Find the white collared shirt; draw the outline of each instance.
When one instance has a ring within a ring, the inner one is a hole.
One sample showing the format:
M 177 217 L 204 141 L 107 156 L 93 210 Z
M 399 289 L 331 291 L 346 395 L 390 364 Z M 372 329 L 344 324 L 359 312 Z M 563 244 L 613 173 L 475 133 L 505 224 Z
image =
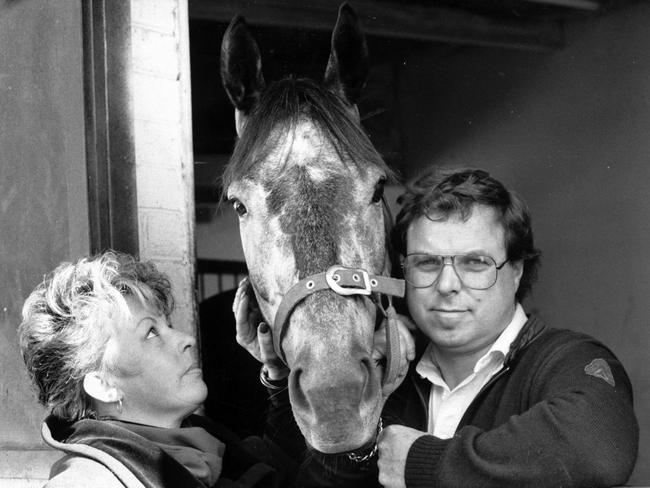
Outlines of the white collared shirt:
M 517 304 L 512 320 L 489 349 L 487 353 L 478 360 L 471 374 L 452 390 L 446 384 L 436 363 L 431 343 L 427 348 L 422 358 L 416 367 L 416 372 L 432 383 L 429 400 L 428 417 L 428 432 L 439 438 L 446 439 L 453 436 L 459 423 L 467 408 L 490 378 L 500 370 L 511 345 L 527 321 L 527 317 L 521 305 Z

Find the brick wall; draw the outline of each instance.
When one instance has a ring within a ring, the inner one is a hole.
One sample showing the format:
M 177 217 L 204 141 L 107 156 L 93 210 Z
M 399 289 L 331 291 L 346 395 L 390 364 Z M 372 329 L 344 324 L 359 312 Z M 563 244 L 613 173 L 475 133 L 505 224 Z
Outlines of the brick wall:
M 153 260 L 161 269 L 169 274 L 173 284 L 177 307 L 173 319 L 176 325 L 188 332 L 195 333 L 194 266 L 194 212 L 193 171 L 189 61 L 189 42 L 187 2 L 183 0 L 133 0 L 131 13 L 133 54 L 132 81 L 135 133 L 137 190 L 140 252 L 141 257 Z

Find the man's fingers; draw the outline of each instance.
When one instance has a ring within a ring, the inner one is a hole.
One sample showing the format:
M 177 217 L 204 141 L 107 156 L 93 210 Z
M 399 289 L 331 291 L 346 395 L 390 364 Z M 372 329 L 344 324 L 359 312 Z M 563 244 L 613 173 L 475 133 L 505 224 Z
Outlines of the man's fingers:
M 398 319 L 398 327 L 400 339 L 400 345 L 407 360 L 412 361 L 415 357 L 415 342 L 413 337 L 409 330 L 401 320 L 401 316 L 399 321 Z
M 374 332 L 373 343 L 373 348 L 371 356 L 373 360 L 379 360 L 386 356 L 386 334 L 385 329 L 387 325 L 386 319 L 384 319 L 381 324 L 379 328 Z
M 400 322 L 405 325 L 407 329 L 413 331 L 417 330 L 417 326 L 416 325 L 408 316 L 400 314 L 396 314 Z

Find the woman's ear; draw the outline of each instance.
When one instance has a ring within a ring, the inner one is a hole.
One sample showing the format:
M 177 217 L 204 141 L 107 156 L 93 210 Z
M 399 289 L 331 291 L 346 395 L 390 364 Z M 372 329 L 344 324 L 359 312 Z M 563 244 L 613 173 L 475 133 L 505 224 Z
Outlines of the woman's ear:
M 106 403 L 113 403 L 119 401 L 121 397 L 120 393 L 117 388 L 113 386 L 107 381 L 105 377 L 98 372 L 91 372 L 84 375 L 83 386 L 84 390 L 88 395 L 96 400 Z

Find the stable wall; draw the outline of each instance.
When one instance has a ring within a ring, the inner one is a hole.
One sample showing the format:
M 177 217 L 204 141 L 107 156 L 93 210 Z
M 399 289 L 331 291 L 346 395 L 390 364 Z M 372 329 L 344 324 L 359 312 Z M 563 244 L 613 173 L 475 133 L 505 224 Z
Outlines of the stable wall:
M 131 0 L 131 40 L 132 48 L 130 88 L 133 102 L 133 131 L 135 146 L 139 252 L 140 258 L 153 261 L 157 267 L 169 276 L 175 301 L 175 308 L 171 318 L 174 326 L 192 335 L 196 334 L 196 313 L 194 267 L 194 192 L 190 86 L 188 17 L 186 0 Z
M 624 364 L 634 384 L 636 410 L 641 429 L 640 455 L 630 484 L 650 485 L 650 264 L 650 136 L 650 4 L 640 4 L 605 17 L 566 24 L 566 48 L 555 52 L 542 54 L 497 49 L 432 46 L 410 55 L 402 69 L 400 97 L 404 127 L 406 171 L 410 177 L 429 165 L 482 167 L 522 194 L 531 207 L 537 247 L 543 250 L 541 276 L 527 309 L 537 309 L 551 326 L 570 328 L 592 334 L 611 347 Z
M 0 99 L 0 244 L 0 487 L 40 486 L 48 476 L 50 463 L 60 454 L 45 449 L 40 437 L 40 425 L 45 413 L 39 406 L 19 352 L 16 331 L 23 301 L 44 275 L 61 262 L 89 252 L 82 74 L 81 3 L 62 0 L 44 1 L 0 1 Z

